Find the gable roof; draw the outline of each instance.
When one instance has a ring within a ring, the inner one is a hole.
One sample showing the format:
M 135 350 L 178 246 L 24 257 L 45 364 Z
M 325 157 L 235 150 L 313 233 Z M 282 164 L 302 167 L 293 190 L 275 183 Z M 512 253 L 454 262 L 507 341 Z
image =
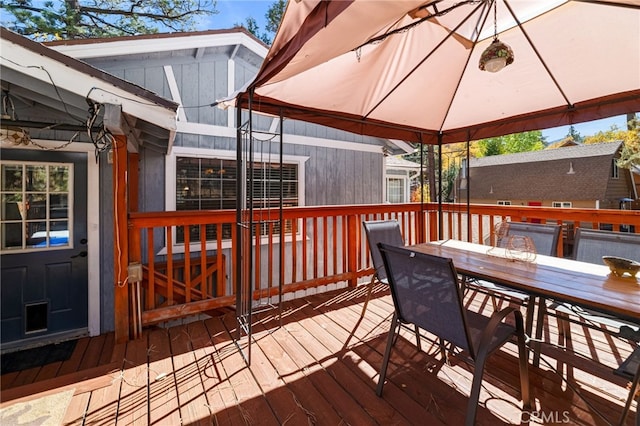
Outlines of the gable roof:
M 387 156 L 385 162 L 387 169 L 400 169 L 419 170 L 421 166 L 417 163 L 412 161 L 407 160 L 398 155 L 393 155 L 391 156 Z
M 469 166 L 469 191 L 472 199 L 488 199 L 509 200 L 518 199 L 563 201 L 594 200 L 603 200 L 607 191 L 612 162 L 623 143 L 619 142 L 607 143 L 570 147 L 472 159 Z
M 207 54 L 213 54 L 223 52 L 232 57 L 240 57 L 256 67 L 256 72 L 261 66 L 268 51 L 268 47 L 260 40 L 244 28 L 234 28 L 189 32 L 163 33 L 106 38 L 78 39 L 54 41 L 43 43 L 57 51 L 95 64 L 107 58 L 114 61 L 124 60 L 132 55 L 135 61 L 141 58 L 155 58 L 169 56 L 173 57 L 183 55 L 197 60 Z M 413 152 L 415 148 L 402 140 L 377 138 L 380 145 L 394 155 Z M 220 105 L 224 104 L 216 101 Z
M 188 32 L 162 33 L 104 38 L 77 39 L 46 42 L 45 44 L 60 52 L 67 54 L 76 58 L 98 58 L 121 55 L 154 52 L 166 52 L 183 49 L 188 49 L 192 51 L 219 46 L 238 45 L 244 45 L 262 58 L 266 56 L 268 48 L 264 43 L 244 28 L 235 28 L 231 29 L 225 29 Z
M 583 145 L 571 146 L 554 149 L 549 149 L 501 155 L 488 156 L 484 157 L 474 158 L 470 159 L 470 167 L 481 167 L 510 164 L 515 164 L 537 162 L 535 163 L 567 159 L 578 159 L 587 157 L 602 156 L 611 156 L 615 154 L 621 146 L 622 142 L 612 142 L 610 143 L 604 143 Z
M 150 143 L 166 151 L 170 148 L 175 135 L 178 104 L 162 97 L 146 89 L 98 69 L 84 62 L 61 53 L 4 28 L 0 28 L 0 49 L 2 53 L 1 70 L 2 89 L 29 102 L 34 106 L 57 112 L 57 116 L 76 125 L 87 119 L 87 98 L 97 103 L 116 105 L 121 109 L 126 121 L 139 140 Z M 43 123 L 21 122 L 20 127 L 42 128 Z

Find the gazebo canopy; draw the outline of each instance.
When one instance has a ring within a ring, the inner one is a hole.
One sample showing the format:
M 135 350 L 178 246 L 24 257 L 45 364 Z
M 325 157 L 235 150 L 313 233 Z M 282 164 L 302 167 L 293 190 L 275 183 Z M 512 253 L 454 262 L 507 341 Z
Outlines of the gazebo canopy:
M 413 0 L 393 1 L 371 0 L 297 0 L 289 2 L 275 40 L 256 78 L 237 99 L 240 105 L 254 110 L 317 123 L 361 134 L 433 144 L 458 142 L 576 123 L 640 111 L 640 0 L 603 1 L 519 0 L 475 0 Z M 480 55 L 493 41 L 496 29 L 500 41 L 509 45 L 514 53 L 514 62 L 496 73 L 479 70 Z

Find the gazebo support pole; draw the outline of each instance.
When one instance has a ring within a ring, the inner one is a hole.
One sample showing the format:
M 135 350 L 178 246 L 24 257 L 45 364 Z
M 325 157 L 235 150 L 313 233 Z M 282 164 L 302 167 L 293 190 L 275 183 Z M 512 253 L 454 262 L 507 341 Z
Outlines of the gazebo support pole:
M 438 164 L 438 218 L 438 238 L 439 240 L 443 239 L 443 226 L 442 189 L 442 133 L 441 131 L 438 135 L 438 155 L 439 159 Z
M 466 188 L 467 186 L 466 194 L 467 232 L 467 241 L 470 242 L 472 241 L 472 237 L 471 233 L 472 229 L 471 223 L 470 204 L 470 174 L 469 176 L 470 168 L 470 131 L 467 132 L 466 153 L 466 162 L 465 166 Z

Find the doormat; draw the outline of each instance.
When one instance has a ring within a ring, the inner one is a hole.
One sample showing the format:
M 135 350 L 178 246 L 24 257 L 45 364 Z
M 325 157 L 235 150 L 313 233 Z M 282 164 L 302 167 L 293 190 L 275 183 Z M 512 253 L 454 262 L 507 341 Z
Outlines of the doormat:
M 38 426 L 57 426 L 62 425 L 66 411 L 74 393 L 74 388 L 66 391 L 25 402 L 14 404 L 0 410 L 0 424 L 5 425 Z
M 64 361 L 70 358 L 76 346 L 77 340 L 69 340 L 69 341 L 13 352 L 0 355 L 1 363 L 0 368 L 2 374 L 25 370 L 32 368 L 37 367 L 56 362 Z

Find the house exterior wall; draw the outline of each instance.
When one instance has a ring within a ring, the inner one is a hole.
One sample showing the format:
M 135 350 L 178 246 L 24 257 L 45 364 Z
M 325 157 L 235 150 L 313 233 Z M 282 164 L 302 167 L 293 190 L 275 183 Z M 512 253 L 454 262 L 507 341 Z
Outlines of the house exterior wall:
M 173 51 L 129 54 L 123 53 L 106 57 L 95 55 L 82 59 L 95 67 L 150 90 L 163 97 L 179 102 L 183 106 L 178 113 L 178 129 L 173 146 L 178 150 L 188 150 L 205 154 L 210 151 L 236 153 L 236 113 L 211 106 L 215 101 L 226 97 L 252 79 L 262 62 L 262 57 L 243 44 L 200 49 L 185 48 Z M 383 147 L 386 141 L 293 120 L 284 120 L 285 142 L 282 147 L 284 156 L 304 158 L 304 175 L 300 184 L 305 189 L 301 197 L 305 205 L 373 204 L 383 203 L 384 185 L 384 164 Z M 168 189 L 168 182 L 175 181 L 175 176 L 167 176 L 168 170 L 176 170 L 168 163 L 175 160 L 175 154 L 168 155 L 143 143 L 139 150 L 139 211 L 156 211 L 173 210 L 175 193 Z M 101 195 L 101 241 L 103 249 L 101 253 L 101 332 L 114 330 L 114 279 L 113 202 L 110 191 L 112 180 L 110 165 L 101 157 L 101 187 L 106 189 Z M 279 134 L 279 122 L 277 118 L 253 115 L 253 129 Z M 161 238 L 155 238 L 155 252 L 160 253 L 166 249 Z M 276 160 L 280 150 L 277 142 L 269 146 L 269 152 Z M 227 270 L 232 274 L 230 249 L 226 248 Z M 100 42 L 93 47 L 100 50 Z M 249 117 L 245 110 L 243 120 Z M 314 259 L 309 259 L 310 268 Z M 292 250 L 289 243 L 286 250 Z
M 472 198 L 469 203 L 476 204 L 498 204 L 498 202 L 509 201 L 511 205 L 528 206 L 530 202 L 540 202 L 542 207 L 552 207 L 554 202 L 570 202 L 572 208 L 597 208 L 597 204 L 595 201 L 587 200 L 572 200 L 558 199 L 548 200 L 526 199 L 490 199 Z
M 181 102 L 184 107 L 174 145 L 178 147 L 224 150 L 232 152 L 236 151 L 235 126 L 235 113 L 209 106 L 217 99 L 225 98 L 231 90 L 241 87 L 255 75 L 262 58 L 241 45 L 231 60 L 234 49 L 214 49 L 198 58 L 186 52 L 168 52 L 164 54 L 126 55 L 117 57 L 84 59 L 90 64 L 155 92 L 161 96 Z M 305 167 L 304 185 L 305 189 L 304 199 L 306 205 L 323 205 L 377 203 L 383 202 L 383 140 L 353 134 L 317 125 L 291 120 L 284 120 L 285 142 L 282 154 L 287 155 L 309 157 Z M 165 159 L 156 152 L 143 147 L 140 151 L 140 211 L 154 211 L 160 208 L 157 194 L 164 194 Z M 254 115 L 254 129 L 278 132 L 278 119 Z M 270 152 L 276 156 L 280 149 L 273 143 Z M 229 79 L 230 70 L 235 74 Z

